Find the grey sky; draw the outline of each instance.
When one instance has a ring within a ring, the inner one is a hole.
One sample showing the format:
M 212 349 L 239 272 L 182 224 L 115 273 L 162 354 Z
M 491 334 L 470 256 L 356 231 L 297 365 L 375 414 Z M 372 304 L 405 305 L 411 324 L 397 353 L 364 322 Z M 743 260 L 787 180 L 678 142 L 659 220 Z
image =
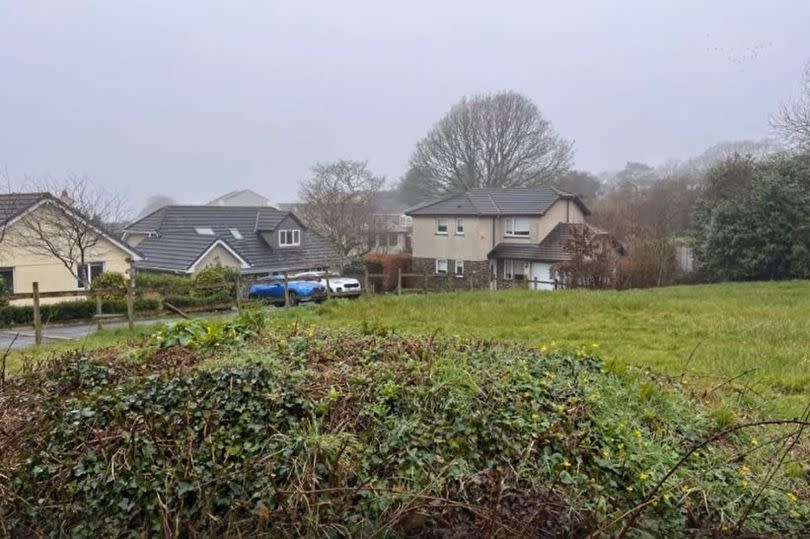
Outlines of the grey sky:
M 576 140 L 576 167 L 596 171 L 621 167 L 628 159 L 658 163 L 670 157 L 686 158 L 721 140 L 768 136 L 768 117 L 784 99 L 797 91 L 802 66 L 810 57 L 810 1 L 545 2 L 409 1 L 325 2 L 73 1 L 0 0 L 0 162 L 13 177 L 83 175 L 128 194 L 136 207 L 150 194 L 165 193 L 187 203 L 203 202 L 233 188 L 252 188 L 276 200 L 291 200 L 312 163 L 339 158 L 367 159 L 375 171 L 397 180 L 415 143 L 461 95 L 513 88 L 533 99 L 562 135 Z

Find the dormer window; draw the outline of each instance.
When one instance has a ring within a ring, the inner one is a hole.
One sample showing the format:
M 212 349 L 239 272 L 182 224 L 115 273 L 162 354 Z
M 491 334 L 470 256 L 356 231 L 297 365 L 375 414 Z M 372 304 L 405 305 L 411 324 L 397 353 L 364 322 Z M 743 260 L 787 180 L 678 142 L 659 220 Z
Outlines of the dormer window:
M 198 235 L 209 236 L 214 236 L 215 234 L 214 230 L 212 228 L 208 227 L 195 227 L 195 231 Z
M 291 229 L 289 230 L 279 230 L 279 247 L 300 246 L 300 229 Z

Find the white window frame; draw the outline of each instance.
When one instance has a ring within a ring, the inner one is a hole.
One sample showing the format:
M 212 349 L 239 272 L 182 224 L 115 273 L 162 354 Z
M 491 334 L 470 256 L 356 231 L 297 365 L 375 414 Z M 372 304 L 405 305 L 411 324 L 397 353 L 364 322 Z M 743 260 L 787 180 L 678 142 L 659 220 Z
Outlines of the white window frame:
M 455 260 L 454 275 L 457 277 L 463 277 L 464 275 L 464 261 L 462 260 Z
M 10 289 L 6 290 L 5 291 L 5 287 L 7 283 L 3 282 L 3 289 L 0 289 L 0 293 L 11 294 L 15 293 L 16 281 L 16 271 L 15 266 L 4 266 L 0 268 L 0 270 L 6 272 L 10 271 L 11 275 L 11 285 Z
M 528 217 L 511 217 L 505 219 L 505 236 L 514 237 L 530 237 L 530 225 Z M 518 223 L 525 222 L 525 229 L 518 230 Z
M 300 229 L 286 229 L 282 230 L 279 230 L 278 237 L 278 242 L 280 247 L 287 247 L 300 246 Z M 291 235 L 292 242 L 288 242 L 286 237 L 288 233 Z
M 93 279 L 92 275 L 91 266 L 99 264 L 101 265 L 101 272 L 98 273 L 104 273 L 106 269 L 106 263 L 102 261 L 92 261 L 90 262 L 85 262 L 85 277 L 87 282 L 85 287 L 80 286 L 80 280 L 77 276 L 76 284 L 78 290 L 88 290 L 91 288 Z M 77 267 L 77 275 L 80 273 Z
M 455 235 L 464 235 L 464 218 L 459 216 L 456 220 Z
M 435 234 L 446 235 L 448 234 L 449 227 L 448 218 L 436 218 L 435 227 Z M 443 225 L 444 230 L 439 230 Z
M 526 269 L 527 263 L 521 260 L 509 259 L 504 259 L 504 263 L 503 274 L 504 279 L 512 280 L 516 280 L 516 268 L 522 269 L 520 274 L 523 278 L 519 280 L 527 280 L 528 276 Z
M 435 270 L 436 274 L 442 274 L 446 275 L 448 272 L 448 259 L 435 259 Z M 442 271 L 441 266 L 445 267 Z

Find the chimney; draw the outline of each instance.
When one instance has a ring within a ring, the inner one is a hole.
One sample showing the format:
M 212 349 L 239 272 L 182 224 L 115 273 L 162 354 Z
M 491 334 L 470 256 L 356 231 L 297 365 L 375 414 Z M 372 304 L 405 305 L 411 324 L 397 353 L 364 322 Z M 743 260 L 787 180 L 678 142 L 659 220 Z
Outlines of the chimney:
M 68 206 L 72 206 L 73 202 L 73 199 L 71 198 L 66 190 L 62 190 L 61 194 L 59 198 L 64 204 Z

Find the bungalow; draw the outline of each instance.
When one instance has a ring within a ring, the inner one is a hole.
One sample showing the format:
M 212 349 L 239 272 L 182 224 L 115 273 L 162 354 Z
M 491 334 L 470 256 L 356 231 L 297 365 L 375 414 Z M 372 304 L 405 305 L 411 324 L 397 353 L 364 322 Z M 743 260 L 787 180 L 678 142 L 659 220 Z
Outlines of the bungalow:
M 304 226 L 294 214 L 266 206 L 259 207 L 216 205 L 192 206 L 172 205 L 163 207 L 127 226 L 124 231 L 124 241 L 143 256 L 136 264 L 136 269 L 190 275 L 207 266 L 220 265 L 236 269 L 242 273 L 256 276 L 285 271 L 294 272 L 329 268 L 339 259 L 328 241 Z
M 82 290 L 91 284 L 93 278 L 104 271 L 126 272 L 130 267 L 130 261 L 137 263 L 142 258 L 137 251 L 82 215 L 67 202 L 48 193 L 16 193 L 0 195 L 0 275 L 7 293 L 32 293 L 32 282 L 38 282 L 40 291 L 46 292 L 57 291 Z M 61 258 L 47 253 L 48 249 L 34 245 L 29 229 L 33 222 L 56 229 L 63 220 L 65 229 L 72 229 L 75 233 L 61 233 L 55 229 L 47 238 L 52 244 L 52 250 L 61 253 Z M 76 267 L 79 259 L 76 246 L 68 244 L 79 234 L 83 235 L 84 244 L 87 248 L 84 257 L 86 267 L 80 270 Z M 81 282 L 75 275 L 86 275 L 85 282 Z M 67 268 L 72 264 L 72 271 Z
M 468 276 L 479 281 L 480 285 L 501 279 L 509 281 L 538 280 L 537 289 L 550 289 L 554 287 L 552 265 L 570 258 L 565 248 L 566 242 L 578 228 L 591 226 L 585 223 L 585 217 L 591 213 L 578 196 L 551 187 L 540 186 L 525 188 L 474 189 L 464 193 L 450 195 L 423 203 L 407 210 L 406 214 L 413 218 L 413 266 L 415 271 Z M 590 227 L 595 236 L 606 236 L 604 232 Z

